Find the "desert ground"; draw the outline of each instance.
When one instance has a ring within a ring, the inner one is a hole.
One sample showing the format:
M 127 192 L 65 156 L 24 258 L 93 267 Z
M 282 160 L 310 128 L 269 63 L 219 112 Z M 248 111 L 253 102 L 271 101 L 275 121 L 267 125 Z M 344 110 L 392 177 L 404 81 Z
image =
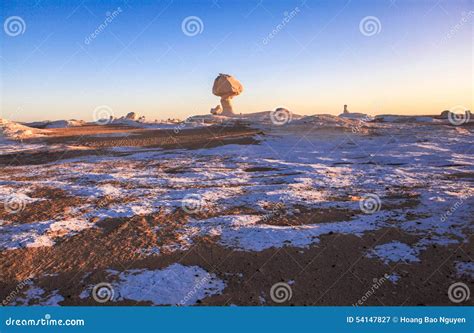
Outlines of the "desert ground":
M 472 122 L 458 126 L 442 120 L 411 117 L 378 122 L 327 116 L 309 116 L 274 125 L 266 120 L 195 127 L 170 125 L 165 128 L 146 128 L 114 124 L 31 130 L 34 135 L 0 141 L 0 295 L 4 305 L 333 305 L 473 305 L 472 297 L 460 303 L 453 302 L 448 291 L 453 284 L 461 282 L 474 291 L 473 237 L 474 223 L 474 127 Z

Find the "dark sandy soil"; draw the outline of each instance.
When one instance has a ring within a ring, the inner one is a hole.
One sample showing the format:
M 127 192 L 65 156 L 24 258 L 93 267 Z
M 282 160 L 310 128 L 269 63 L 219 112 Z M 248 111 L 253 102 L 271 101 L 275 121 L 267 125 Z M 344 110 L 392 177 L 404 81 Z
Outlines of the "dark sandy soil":
M 105 279 L 107 269 L 123 270 L 137 268 L 160 269 L 177 262 L 186 265 L 197 265 L 227 281 L 227 287 L 222 295 L 210 297 L 199 303 L 203 305 L 263 305 L 261 299 L 265 299 L 268 305 L 279 305 L 272 302 L 269 293 L 271 286 L 277 282 L 292 281 L 293 298 L 283 305 L 354 305 L 372 288 L 375 279 L 380 279 L 394 271 L 400 274 L 401 280 L 397 285 L 386 280 L 382 282 L 376 293 L 365 301 L 363 305 L 443 305 L 447 303 L 448 286 L 458 280 L 454 267 L 455 261 L 468 261 L 474 254 L 472 245 L 440 247 L 434 245 L 423 253 L 420 264 L 396 263 L 389 265 L 362 255 L 366 250 L 384 242 L 396 240 L 409 244 L 414 243 L 418 238 L 401 232 L 394 228 L 387 228 L 361 236 L 334 234 L 323 236 L 320 243 L 307 249 L 287 247 L 256 252 L 238 251 L 218 245 L 212 237 L 202 238 L 188 251 L 181 251 L 155 256 L 145 256 L 140 250 L 167 241 L 176 240 L 185 219 L 184 214 L 178 213 L 172 216 L 160 215 L 103 221 L 98 229 L 87 230 L 74 237 L 65 239 L 54 247 L 16 250 L 2 253 L 0 283 L 2 291 L 0 297 L 4 298 L 15 285 L 32 274 L 43 277 L 35 281 L 35 285 L 45 290 L 57 290 L 66 298 L 62 305 L 97 305 L 93 299 L 80 299 L 79 295 L 88 285 L 98 283 Z M 119 305 L 148 304 L 127 301 L 113 303 Z M 157 225 L 165 226 L 159 234 L 155 234 L 152 230 Z M 84 279 L 84 272 L 92 273 Z M 463 305 L 474 305 L 472 300 Z
M 346 170 L 366 172 L 356 177 L 364 177 L 372 172 L 389 170 L 394 178 L 405 174 L 411 180 L 413 168 L 404 174 L 403 163 L 377 165 L 370 159 L 359 162 L 367 169 L 350 168 L 355 160 L 327 162 L 317 185 L 309 188 L 315 192 L 331 192 L 324 200 L 333 205 L 320 208 L 295 204 L 290 214 L 285 203 L 270 201 L 263 205 L 266 215 L 251 205 L 213 207 L 192 213 L 175 206 L 171 210 L 161 206 L 153 213 L 137 213 L 130 217 L 99 218 L 97 214 L 87 220 L 94 225 L 74 233 L 49 229 L 45 235 L 54 240 L 54 245 L 0 250 L 0 300 L 6 300 L 15 290 L 11 303 L 26 295 L 28 288 L 17 291 L 19 284 L 29 278 L 48 295 L 55 292 L 65 298 L 59 305 L 100 305 L 92 297 L 81 297 L 81 293 L 89 287 L 103 281 L 114 282 L 108 273 L 110 269 L 122 272 L 132 269 L 162 269 L 176 263 L 186 266 L 198 266 L 226 283 L 222 293 L 204 298 L 195 305 L 453 305 L 448 296 L 448 288 L 454 283 L 461 281 L 474 291 L 474 279 L 469 276 L 460 276 L 456 264 L 471 263 L 474 256 L 474 245 L 469 227 L 474 223 L 472 219 L 447 237 L 454 241 L 442 246 L 429 243 L 419 254 L 419 261 L 411 262 L 405 260 L 387 262 L 367 255 L 368 251 L 378 246 L 397 241 L 415 249 L 421 242 L 436 238 L 436 232 L 409 232 L 399 225 L 409 220 L 417 223 L 430 216 L 430 211 L 418 209 L 426 199 L 427 187 L 439 184 L 452 192 L 458 190 L 455 184 L 472 184 L 474 174 L 470 168 L 451 169 L 460 164 L 454 160 L 449 167 L 437 167 L 445 173 L 429 175 L 431 183 L 415 183 L 386 186 L 379 173 L 372 175 L 367 184 L 379 183 L 384 189 L 381 199 L 383 212 L 397 212 L 404 220 L 384 216 L 383 227 L 357 232 L 331 232 L 318 235 L 308 247 L 297 247 L 285 240 L 282 247 L 269 247 L 257 252 L 223 245 L 220 235 L 207 234 L 194 236 L 191 247 L 182 235 L 193 219 L 203 220 L 223 216 L 258 216 L 257 227 L 296 228 L 360 220 L 365 216 L 356 204 L 364 193 L 358 188 L 337 187 Z M 287 164 L 255 163 L 251 160 L 232 160 L 227 156 L 189 156 L 166 160 L 166 155 L 144 159 L 119 159 L 138 152 L 181 149 L 187 152 L 230 144 L 240 144 L 239 148 L 256 147 L 264 134 L 257 130 L 243 126 L 236 127 L 214 126 L 202 129 L 172 130 L 152 130 L 115 126 L 85 126 L 80 128 L 55 129 L 46 137 L 26 142 L 65 146 L 45 151 L 27 151 L 0 156 L 0 182 L 14 192 L 28 186 L 30 199 L 20 211 L 13 213 L 0 203 L 0 225 L 5 226 L 27 226 L 42 221 L 64 221 L 105 209 L 113 210 L 131 203 L 154 202 L 164 187 L 172 195 L 177 188 L 195 194 L 199 190 L 217 188 L 216 196 L 231 194 L 237 198 L 241 190 L 250 196 L 255 189 L 281 185 L 302 185 L 290 177 L 309 177 L 304 167 L 285 169 Z M 292 298 L 282 304 L 273 302 L 270 291 L 275 283 L 291 281 Z M 87 190 L 94 188 L 113 189 L 109 195 L 73 195 L 75 190 Z M 86 156 L 115 157 L 109 160 L 83 159 L 77 173 L 72 159 Z M 121 300 L 102 305 L 148 305 L 152 303 Z M 287 186 L 286 190 L 303 197 L 307 188 Z M 133 193 L 146 193 L 157 189 L 156 196 L 142 197 Z M 474 305 L 473 297 L 458 305 Z M 198 178 L 203 173 L 218 175 L 210 178 Z M 226 179 L 234 171 L 238 181 Z M 460 231 L 471 236 L 461 241 Z M 302 157 L 307 158 L 310 149 L 301 151 Z M 397 281 L 389 281 L 386 276 L 398 276 Z M 377 290 L 373 292 L 374 281 L 378 281 Z M 40 301 L 33 299 L 30 305 Z
M 169 149 L 197 149 L 210 148 L 226 144 L 252 144 L 259 141 L 254 137 L 262 132 L 243 126 L 234 127 L 218 126 L 210 126 L 205 128 L 173 130 L 140 129 L 124 126 L 103 125 L 105 126 L 92 126 L 74 127 L 63 129 L 51 129 L 49 134 L 45 138 L 24 140 L 24 143 L 44 143 L 52 145 L 65 145 L 70 146 L 50 151 L 24 151 L 17 153 L 0 155 L 0 166 L 35 165 L 53 162 L 66 159 L 90 155 L 120 155 L 119 152 L 107 151 L 103 148 L 124 147 L 158 148 Z M 69 149 L 72 147 L 80 147 L 80 149 Z M 108 136 L 99 136 L 104 134 Z
M 271 301 L 269 294 L 272 285 L 278 282 L 292 281 L 293 297 L 283 305 L 353 305 L 360 301 L 364 305 L 445 305 L 448 299 L 447 292 L 450 285 L 460 278 L 456 275 L 455 262 L 468 261 L 474 256 L 474 249 L 471 242 L 460 245 L 442 246 L 431 245 L 421 256 L 421 261 L 415 264 L 406 262 L 387 264 L 364 255 L 371 247 L 388 242 L 399 241 L 409 245 L 420 241 L 420 237 L 401 232 L 395 225 L 359 236 L 330 233 L 321 237 L 319 243 L 307 248 L 286 247 L 269 249 L 258 252 L 235 250 L 218 244 L 219 237 L 203 237 L 195 239 L 195 243 L 189 250 L 164 252 L 159 255 L 145 255 L 146 249 L 179 243 L 181 230 L 190 218 L 184 211 L 178 210 L 172 214 L 163 212 L 141 217 L 106 219 L 97 223 L 97 227 L 83 231 L 76 236 L 59 239 L 54 247 L 31 248 L 5 251 L 1 252 L 0 271 L 0 298 L 5 298 L 22 281 L 33 275 L 40 278 L 35 280 L 35 285 L 47 291 L 58 290 L 65 298 L 61 305 L 98 305 L 92 298 L 82 299 L 78 296 L 89 285 L 101 282 L 106 278 L 108 268 L 120 271 L 134 268 L 161 269 L 175 263 L 191 266 L 196 265 L 226 281 L 228 286 L 221 295 L 209 297 L 197 303 L 203 305 L 280 305 Z M 22 213 L 15 215 L 14 223 L 25 223 L 57 217 L 61 213 L 65 219 L 79 200 L 53 188 L 39 187 L 32 195 L 50 199 L 42 204 L 28 205 Z M 313 223 L 329 223 L 355 218 L 362 213 L 343 209 L 321 210 L 306 210 L 302 208 L 300 214 L 288 216 L 283 207 L 261 222 L 270 225 L 303 225 Z M 219 213 L 224 215 L 253 214 L 248 208 L 242 207 Z M 93 203 L 99 207 L 108 207 L 114 200 L 104 197 Z M 395 272 L 400 275 L 400 282 L 396 284 L 382 278 Z M 416 198 L 412 198 L 395 208 L 408 208 L 416 205 Z M 364 298 L 373 288 L 374 279 L 382 279 L 375 294 Z M 113 304 L 120 305 L 147 305 L 147 302 L 120 301 Z M 200 213 L 199 218 L 208 218 L 214 216 L 212 212 Z M 0 209 L 0 219 L 9 217 L 8 213 Z M 462 305 L 474 305 L 470 299 Z

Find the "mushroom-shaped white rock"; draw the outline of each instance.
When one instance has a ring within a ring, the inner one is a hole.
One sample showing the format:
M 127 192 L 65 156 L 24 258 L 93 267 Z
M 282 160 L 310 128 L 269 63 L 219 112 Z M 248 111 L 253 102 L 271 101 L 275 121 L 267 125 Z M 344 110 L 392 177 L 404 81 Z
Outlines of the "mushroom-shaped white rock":
M 214 95 L 221 97 L 222 113 L 223 116 L 234 116 L 233 107 L 232 109 L 231 99 L 236 96 L 242 93 L 243 87 L 241 83 L 237 79 L 230 75 L 224 74 L 219 74 L 219 76 L 215 79 L 212 91 Z

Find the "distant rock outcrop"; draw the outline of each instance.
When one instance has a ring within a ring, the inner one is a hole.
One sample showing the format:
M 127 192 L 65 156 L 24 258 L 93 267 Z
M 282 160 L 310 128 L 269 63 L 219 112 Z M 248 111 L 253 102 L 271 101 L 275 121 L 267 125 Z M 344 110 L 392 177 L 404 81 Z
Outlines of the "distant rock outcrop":
M 368 114 L 360 113 L 352 113 L 348 111 L 347 105 L 344 105 L 343 113 L 339 114 L 339 118 L 340 117 L 351 119 L 357 119 L 370 120 L 370 116 L 366 115 Z
M 5 119 L 0 118 L 0 142 L 7 140 L 20 140 L 44 136 L 42 135 L 46 134 L 50 132 L 47 130 L 43 130 L 30 127 L 21 124 L 13 121 L 9 121 Z
M 445 110 L 441 112 L 440 116 L 436 117 L 438 119 L 454 119 L 458 118 L 462 120 L 463 119 L 465 119 L 467 123 L 472 117 L 471 118 L 472 115 L 470 110 L 464 110 L 463 112 L 461 111 L 460 113 L 454 112 L 450 110 Z
M 340 117 L 350 119 L 355 119 L 366 120 L 366 121 L 371 119 L 372 118 L 368 115 L 363 113 L 353 113 L 347 112 L 349 113 L 343 113 L 338 116 Z
M 27 123 L 22 124 L 24 125 L 32 128 L 43 129 L 49 129 L 62 128 L 77 127 L 82 126 L 86 124 L 86 122 L 82 120 L 70 119 L 71 120 L 42 121 L 33 122 Z
M 53 121 L 47 124 L 44 128 L 62 128 L 77 127 L 85 125 L 85 122 L 81 120 L 78 120 L 72 119 L 70 120 L 63 120 Z
M 353 133 L 365 134 L 369 133 L 369 128 L 373 126 L 371 122 L 360 119 L 353 119 L 346 117 L 337 116 L 326 114 L 317 114 L 319 115 L 306 116 L 302 118 L 295 121 L 292 121 L 291 125 L 295 127 L 304 126 L 309 126 L 313 130 L 333 130 L 335 129 L 343 131 L 349 131 Z
M 226 74 L 219 74 L 219 76 L 215 79 L 212 91 L 214 95 L 221 97 L 222 112 L 221 115 L 226 116 L 234 116 L 233 108 L 231 103 L 231 99 L 236 96 L 242 93 L 243 89 L 242 85 L 237 79 L 230 75 Z
M 441 112 L 440 118 L 443 119 L 448 119 L 449 115 L 451 112 L 449 110 L 445 110 Z
M 138 120 L 138 115 L 134 112 L 129 112 L 125 117 L 125 119 L 133 120 L 134 121 Z
M 275 112 L 282 112 L 291 113 L 290 110 L 286 109 L 288 108 L 281 107 L 279 107 L 275 109 Z
M 430 123 L 435 121 L 435 119 L 431 116 L 421 116 L 399 115 L 393 115 L 387 114 L 389 115 L 376 115 L 374 119 L 375 122 L 380 122 L 401 123 L 406 123 L 411 124 L 417 122 Z

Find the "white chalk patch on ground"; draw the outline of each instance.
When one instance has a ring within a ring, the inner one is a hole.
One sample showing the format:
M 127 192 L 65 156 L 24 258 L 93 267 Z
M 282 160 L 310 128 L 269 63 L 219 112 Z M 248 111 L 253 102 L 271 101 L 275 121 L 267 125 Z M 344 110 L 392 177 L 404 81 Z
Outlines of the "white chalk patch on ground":
M 30 288 L 24 292 L 23 297 L 17 297 L 11 305 L 30 305 L 53 306 L 60 306 L 60 302 L 64 301 L 64 297 L 59 294 L 59 290 L 54 290 L 48 293 L 47 293 L 41 288 L 37 287 L 30 283 Z
M 64 297 L 59 294 L 58 295 L 59 290 L 54 290 L 51 294 L 46 300 L 41 303 L 41 305 L 46 306 L 57 306 L 61 305 L 58 303 L 64 301 Z
M 150 302 L 155 305 L 192 305 L 199 301 L 211 296 L 220 294 L 226 286 L 225 282 L 217 278 L 214 274 L 210 274 L 198 266 L 185 266 L 175 263 L 163 269 L 152 270 L 144 269 L 134 269 L 125 271 L 120 273 L 112 270 L 108 270 L 111 276 L 116 276 L 118 280 L 112 283 L 114 294 L 113 301 L 130 300 L 137 301 Z M 92 288 L 91 287 L 81 293 L 80 297 L 83 299 L 89 296 Z
M 200 221 L 192 219 L 183 228 L 180 242 L 175 245 L 168 244 L 169 249 L 185 249 L 196 235 L 205 234 L 219 236 L 221 244 L 241 250 L 258 251 L 272 247 L 292 246 L 307 247 L 319 241 L 319 236 L 330 232 L 362 235 L 366 232 L 389 226 L 422 238 L 412 247 L 418 254 L 435 244 L 443 246 L 469 241 L 469 236 L 472 232 L 472 208 L 474 204 L 474 191 L 470 178 L 445 178 L 456 173 L 474 173 L 474 157 L 470 150 L 474 136 L 467 128 L 461 134 L 457 128 L 442 125 L 390 123 L 369 124 L 378 135 L 363 135 L 331 130 L 320 132 L 322 128 L 346 127 L 350 130 L 354 123 L 328 116 L 305 118 L 304 123 L 310 123 L 309 128 L 297 123 L 287 128 L 271 129 L 258 145 L 228 145 L 208 149 L 188 150 L 169 150 L 133 147 L 115 147 L 108 150 L 121 155 L 106 154 L 63 160 L 33 168 L 29 166 L 8 167 L 8 173 L 0 174 L 0 201 L 13 194 L 25 195 L 25 203 L 44 199 L 29 198 L 28 194 L 38 186 L 58 188 L 69 194 L 89 199 L 88 207 L 73 212 L 77 221 L 152 214 L 158 211 L 181 209 L 183 200 L 188 195 L 200 195 L 201 212 L 211 212 L 217 218 Z M 259 217 L 245 215 L 226 217 L 224 210 L 246 207 L 263 216 L 272 215 L 271 207 L 281 204 L 289 215 L 301 207 L 312 209 L 338 208 L 359 211 L 359 202 L 348 198 L 359 197 L 375 192 L 381 199 L 381 211 L 372 215 L 357 215 L 350 221 L 299 226 L 275 226 L 255 223 Z M 36 246 L 54 241 L 46 230 L 42 231 L 44 221 L 38 221 L 25 229 L 10 229 L 18 234 L 15 242 L 10 232 L 2 233 L 0 240 Z M 392 204 L 402 204 L 416 201 L 405 197 L 406 189 L 420 196 L 415 204 L 402 209 L 385 209 Z M 106 196 L 113 198 L 115 202 L 107 206 L 94 205 L 94 201 Z M 389 193 L 398 191 L 400 199 L 389 199 Z M 12 175 L 26 177 L 33 180 L 12 180 Z M 9 226 L 8 216 L 2 216 L 4 227 Z
M 138 253 L 143 254 L 149 256 L 155 255 L 159 255 L 161 253 L 161 249 L 158 247 L 154 247 L 150 248 L 146 248 L 140 249 L 139 248 Z
M 70 235 L 76 232 L 78 232 L 83 230 L 88 229 L 94 226 L 94 224 L 90 222 L 85 220 L 73 219 L 66 220 L 53 222 L 50 226 L 49 231 L 57 235 Z
M 101 220 L 107 218 L 123 218 L 137 216 L 141 216 L 149 214 L 155 212 L 158 208 L 154 209 L 147 203 L 140 203 L 136 202 L 138 203 L 120 204 L 112 205 L 111 208 L 105 209 L 99 209 L 86 214 L 87 217 L 97 217 Z
M 386 243 L 387 244 L 378 245 L 373 249 L 367 253 L 367 257 L 372 258 L 376 257 L 382 260 L 387 264 L 391 262 L 419 262 L 418 254 L 417 251 L 408 245 L 397 241 Z
M 469 277 L 472 279 L 474 279 L 474 262 L 456 262 L 455 266 L 457 273 L 457 275 L 461 277 L 464 276 Z
M 120 188 L 117 188 L 117 187 L 110 184 L 106 184 L 104 185 L 100 185 L 99 187 L 102 191 L 103 195 L 109 196 L 112 197 L 120 197 L 122 192 Z
M 393 283 L 393 284 L 397 284 L 398 280 L 399 282 L 400 276 L 400 275 L 394 272 L 395 273 L 393 273 L 389 275 L 388 275 L 387 279 Z
M 71 219 L 70 220 L 58 221 L 51 220 L 39 222 L 15 225 L 0 226 L 0 249 L 12 250 L 27 247 L 35 248 L 36 247 L 49 247 L 54 245 L 55 243 L 54 239 L 62 237 L 69 237 L 85 229 L 91 228 L 94 224 L 85 220 Z
M 21 189 L 8 187 L 4 186 L 0 186 L 0 202 L 1 208 L 11 212 L 11 214 L 16 213 L 15 209 L 21 210 L 18 207 L 23 207 L 31 203 L 43 200 L 45 199 L 40 198 L 33 198 L 29 197 L 26 193 L 29 189 Z M 2 183 L 0 180 L 0 185 Z
M 223 216 L 202 220 L 191 219 L 188 224 L 190 228 L 186 231 L 193 234 L 216 236 L 220 236 L 220 244 L 233 248 L 250 251 L 261 251 L 273 247 L 277 248 L 285 246 L 289 246 L 305 248 L 312 244 L 319 243 L 319 236 L 330 233 L 354 234 L 359 236 L 368 231 L 377 229 L 385 225 L 384 221 L 388 215 L 382 211 L 377 214 L 369 215 L 363 215 L 358 219 L 351 221 L 315 224 L 299 226 L 275 226 L 264 224 L 256 224 L 263 217 L 255 215 L 245 215 Z
M 45 234 L 53 222 L 51 221 L 42 221 L 44 222 L 39 222 L 17 225 L 9 225 L 0 227 L 0 248 L 9 250 L 27 247 L 51 246 L 54 244 Z

